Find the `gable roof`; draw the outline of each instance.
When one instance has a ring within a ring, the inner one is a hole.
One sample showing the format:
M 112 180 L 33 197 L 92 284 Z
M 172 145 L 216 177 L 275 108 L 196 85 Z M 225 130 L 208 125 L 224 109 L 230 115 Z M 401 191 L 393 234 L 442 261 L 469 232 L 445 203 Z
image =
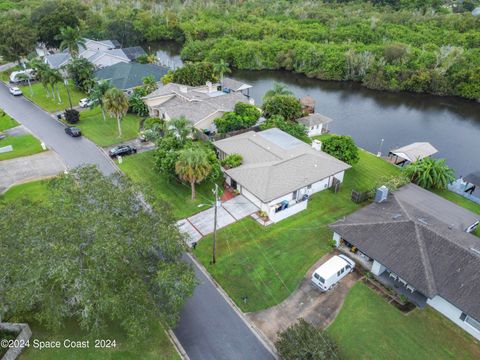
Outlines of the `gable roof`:
M 389 151 L 398 156 L 411 162 L 422 159 L 426 157 L 431 156 L 439 151 L 428 142 L 416 142 L 411 144 L 410 144 L 400 148 Z
M 321 124 L 325 124 L 329 123 L 333 121 L 332 119 L 328 117 L 318 113 L 313 113 L 311 114 L 303 117 L 296 120 L 297 122 L 306 126 L 309 127 Z
M 480 256 L 474 249 L 480 250 L 480 238 L 465 232 L 467 227 L 477 222 L 480 216 L 413 184 L 408 184 L 389 196 L 386 202 L 371 204 L 332 224 L 330 228 L 370 257 L 375 259 L 405 280 L 429 298 L 439 295 L 476 319 L 480 319 Z
M 137 60 L 138 58 L 147 54 L 143 48 L 139 46 L 133 46 L 135 47 L 131 47 L 123 48 L 121 49 L 126 57 L 132 61 Z
M 94 76 L 99 80 L 107 80 L 116 87 L 123 90 L 133 88 L 143 84 L 143 78 L 149 76 L 153 76 L 156 81 L 160 81 L 161 77 L 165 75 L 169 70 L 166 68 L 151 64 L 141 64 L 132 62 L 126 63 L 121 62 L 95 71 Z
M 228 175 L 264 202 L 268 202 L 350 168 L 349 165 L 321 151 L 315 150 L 307 144 L 276 128 L 272 128 L 257 133 L 252 131 L 214 142 L 214 146 L 226 154 L 239 153 L 243 158 L 243 165 L 225 171 Z

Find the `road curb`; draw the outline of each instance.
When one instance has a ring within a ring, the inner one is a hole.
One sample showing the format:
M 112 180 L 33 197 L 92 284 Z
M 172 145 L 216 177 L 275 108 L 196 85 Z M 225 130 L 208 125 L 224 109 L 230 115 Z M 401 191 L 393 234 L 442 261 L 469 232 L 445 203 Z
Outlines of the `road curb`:
M 170 340 L 176 349 L 178 354 L 179 354 L 182 359 L 183 360 L 190 360 L 189 356 L 188 355 L 178 339 L 171 329 L 167 329 L 166 332 Z
M 245 314 L 235 303 L 215 280 L 210 274 L 206 268 L 199 262 L 193 254 L 186 252 L 186 254 L 211 283 L 213 284 L 220 294 L 234 310 L 240 318 L 247 326 L 257 338 L 265 347 L 272 355 L 275 359 L 279 360 L 274 344 L 270 340 L 266 338 L 263 334 L 245 315 Z

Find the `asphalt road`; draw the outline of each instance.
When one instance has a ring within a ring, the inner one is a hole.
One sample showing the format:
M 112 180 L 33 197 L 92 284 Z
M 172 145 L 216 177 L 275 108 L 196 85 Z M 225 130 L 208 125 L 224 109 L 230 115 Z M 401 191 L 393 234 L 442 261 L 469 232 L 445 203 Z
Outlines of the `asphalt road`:
M 214 286 L 193 262 L 186 255 L 184 259 L 192 264 L 200 284 L 196 288 L 194 294 L 187 302 L 181 314 L 180 320 L 174 332 L 187 353 L 191 360 L 236 359 L 254 360 L 274 359 L 273 355 L 264 346 Z M 61 156 L 69 167 L 74 167 L 84 164 L 96 164 L 104 174 L 109 174 L 117 170 L 107 156 L 92 142 L 84 138 L 71 138 L 64 133 L 64 126 L 55 120 L 51 116 L 23 97 L 12 97 L 5 85 L 0 84 L 0 107 L 22 124 Z

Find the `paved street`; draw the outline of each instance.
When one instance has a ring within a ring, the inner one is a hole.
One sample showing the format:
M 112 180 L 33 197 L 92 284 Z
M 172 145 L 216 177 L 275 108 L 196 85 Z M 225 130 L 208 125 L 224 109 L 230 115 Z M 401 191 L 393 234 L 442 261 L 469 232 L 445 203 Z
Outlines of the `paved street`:
M 180 322 L 174 332 L 189 356 L 191 360 L 212 359 L 273 359 L 273 357 L 246 325 L 240 317 L 199 269 L 194 265 L 200 284 L 182 311 Z M 43 141 L 60 155 L 69 167 L 74 167 L 85 163 L 97 165 L 103 173 L 109 174 L 117 170 L 114 165 L 97 146 L 85 138 L 71 138 L 64 133 L 63 126 L 42 110 L 22 97 L 13 98 L 4 84 L 0 84 L 0 105 L 6 112 L 24 125 Z

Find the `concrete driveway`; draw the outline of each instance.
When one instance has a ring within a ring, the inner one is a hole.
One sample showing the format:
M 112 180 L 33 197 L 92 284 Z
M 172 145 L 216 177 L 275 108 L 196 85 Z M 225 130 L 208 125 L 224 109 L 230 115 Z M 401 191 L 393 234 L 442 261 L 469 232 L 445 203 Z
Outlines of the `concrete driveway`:
M 214 232 L 214 207 L 210 208 L 185 219 L 178 221 L 177 224 L 181 232 L 184 232 L 188 238 L 187 242 L 189 246 L 198 241 L 203 237 Z M 217 208 L 217 229 L 221 229 L 258 211 L 257 207 L 243 196 L 239 195 L 222 203 L 220 207 Z
M 4 192 L 11 186 L 15 184 L 54 176 L 66 169 L 66 166 L 60 157 L 54 151 L 47 151 L 35 155 L 0 161 L 0 193 Z
M 330 291 L 323 293 L 310 282 L 311 275 L 315 269 L 337 253 L 332 252 L 321 258 L 307 273 L 304 279 L 297 290 L 281 303 L 268 309 L 261 311 L 247 314 L 247 316 L 263 333 L 273 344 L 277 339 L 277 333 L 283 331 L 296 322 L 299 318 L 303 318 L 308 322 L 323 329 L 334 320 L 340 309 L 349 290 L 361 276 L 355 271 L 344 278 Z

